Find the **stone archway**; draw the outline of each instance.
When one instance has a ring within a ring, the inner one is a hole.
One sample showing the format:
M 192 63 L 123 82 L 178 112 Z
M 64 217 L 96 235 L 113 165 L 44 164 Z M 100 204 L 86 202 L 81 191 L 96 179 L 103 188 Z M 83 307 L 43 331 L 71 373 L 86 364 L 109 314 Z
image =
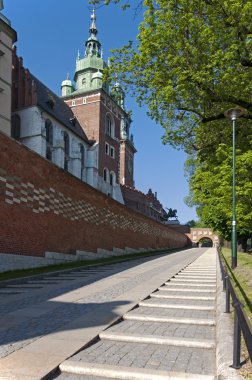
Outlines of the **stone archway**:
M 189 234 L 187 234 L 188 238 L 191 240 L 192 244 L 193 247 L 197 247 L 200 245 L 200 241 L 204 241 L 209 240 L 212 242 L 212 246 L 216 248 L 219 244 L 219 237 L 209 228 L 191 228 Z

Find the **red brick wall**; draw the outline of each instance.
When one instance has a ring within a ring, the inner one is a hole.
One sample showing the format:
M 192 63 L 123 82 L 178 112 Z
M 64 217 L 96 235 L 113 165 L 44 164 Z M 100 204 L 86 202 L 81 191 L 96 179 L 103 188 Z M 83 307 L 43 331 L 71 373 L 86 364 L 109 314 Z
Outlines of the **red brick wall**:
M 73 253 L 77 250 L 94 251 L 98 248 L 111 249 L 115 247 L 123 248 L 127 246 L 134 247 L 183 247 L 186 243 L 186 237 L 133 211 L 111 199 L 67 173 L 53 164 L 7 136 L 0 133 L 0 252 L 30 255 L 43 256 L 45 251 Z

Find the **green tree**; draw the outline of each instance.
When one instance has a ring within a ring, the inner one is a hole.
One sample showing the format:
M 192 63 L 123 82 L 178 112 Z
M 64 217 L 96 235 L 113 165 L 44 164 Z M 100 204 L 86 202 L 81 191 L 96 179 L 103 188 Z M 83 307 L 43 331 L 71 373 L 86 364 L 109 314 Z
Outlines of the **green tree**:
M 224 144 L 220 144 L 216 151 L 215 157 L 210 161 L 202 163 L 198 163 L 198 167 L 193 175 L 190 179 L 190 189 L 193 195 L 191 200 L 197 207 L 197 212 L 199 216 L 208 226 L 212 227 L 215 231 L 220 233 L 224 238 L 229 239 L 231 235 L 232 205 L 232 149 Z M 252 234 L 252 152 L 249 148 L 245 153 L 237 148 L 237 164 L 236 173 L 237 183 L 236 187 L 237 201 L 237 230 L 239 238 L 249 238 Z
M 164 128 L 163 143 L 183 149 L 191 155 L 191 161 L 186 169 L 190 185 L 190 193 L 186 200 L 189 205 L 197 205 L 198 214 L 202 222 L 220 233 L 227 238 L 231 236 L 232 172 L 232 132 L 231 123 L 224 116 L 224 111 L 229 108 L 240 107 L 245 110 L 245 115 L 239 122 L 237 128 L 237 210 L 238 232 L 242 237 L 251 234 L 251 179 L 252 104 L 252 0 L 144 0 L 136 3 L 140 6 L 143 5 L 143 20 L 140 25 L 136 43 L 131 42 L 122 48 L 114 51 L 107 77 L 116 73 L 131 93 L 135 95 L 140 104 L 145 103 L 148 107 L 150 117 Z M 95 0 L 96 3 L 120 2 L 125 7 L 131 3 L 134 7 L 136 2 L 125 0 Z
M 139 27 L 136 46 L 131 42 L 123 48 L 115 51 L 111 63 L 110 72 L 117 73 L 122 80 L 135 95 L 140 103 L 145 102 L 148 107 L 150 116 L 164 127 L 164 133 L 163 142 L 176 147 L 181 147 L 190 150 L 202 150 L 216 140 L 216 131 L 219 127 L 224 137 L 228 132 L 221 122 L 221 129 L 219 121 L 224 119 L 224 110 L 231 107 L 238 106 L 246 110 L 246 120 L 252 120 L 252 104 L 251 100 L 252 86 L 252 29 L 250 20 L 252 16 L 252 2 L 248 0 L 144 0 L 144 18 Z M 214 131 L 210 134 L 209 123 Z M 208 139 L 202 139 L 202 135 L 207 135 Z

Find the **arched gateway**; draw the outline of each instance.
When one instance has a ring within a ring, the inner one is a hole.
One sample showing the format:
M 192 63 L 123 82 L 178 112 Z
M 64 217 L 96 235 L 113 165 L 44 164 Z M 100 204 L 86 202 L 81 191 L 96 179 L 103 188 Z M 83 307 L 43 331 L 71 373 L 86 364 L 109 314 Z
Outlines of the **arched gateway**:
M 192 245 L 193 247 L 200 246 L 211 246 L 215 247 L 219 245 L 219 239 L 217 235 L 209 228 L 191 228 L 189 233 L 187 234 L 188 238 L 192 241 Z

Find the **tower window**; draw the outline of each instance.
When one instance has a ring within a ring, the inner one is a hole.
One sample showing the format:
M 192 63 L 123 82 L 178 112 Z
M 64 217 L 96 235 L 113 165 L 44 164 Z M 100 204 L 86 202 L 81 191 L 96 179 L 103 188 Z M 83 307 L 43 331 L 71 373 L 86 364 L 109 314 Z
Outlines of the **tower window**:
M 115 156 L 115 151 L 114 147 L 111 146 L 110 149 L 110 157 L 114 158 Z
M 107 168 L 104 168 L 103 173 L 103 178 L 105 182 L 109 182 L 109 172 Z
M 69 166 L 69 161 L 70 159 L 69 154 L 70 148 L 69 137 L 67 132 L 64 132 L 64 138 L 63 136 L 64 140 L 64 169 L 67 170 L 68 170 Z
M 114 123 L 111 116 L 109 115 L 111 114 L 107 114 L 106 116 L 105 123 L 105 130 L 106 134 L 107 134 L 112 137 L 114 137 Z
M 105 143 L 105 152 L 108 156 L 109 154 L 109 144 Z
M 46 140 L 46 157 L 48 160 L 52 160 L 52 156 L 53 142 L 53 127 L 52 123 L 48 118 L 45 122 Z
M 116 181 L 116 176 L 114 172 L 110 172 L 110 185 L 113 186 L 115 185 Z
M 20 138 L 20 136 L 21 130 L 20 132 L 21 124 L 21 120 L 19 115 L 16 114 L 12 116 L 11 121 L 11 137 L 12 137 L 17 140 L 21 139 Z

